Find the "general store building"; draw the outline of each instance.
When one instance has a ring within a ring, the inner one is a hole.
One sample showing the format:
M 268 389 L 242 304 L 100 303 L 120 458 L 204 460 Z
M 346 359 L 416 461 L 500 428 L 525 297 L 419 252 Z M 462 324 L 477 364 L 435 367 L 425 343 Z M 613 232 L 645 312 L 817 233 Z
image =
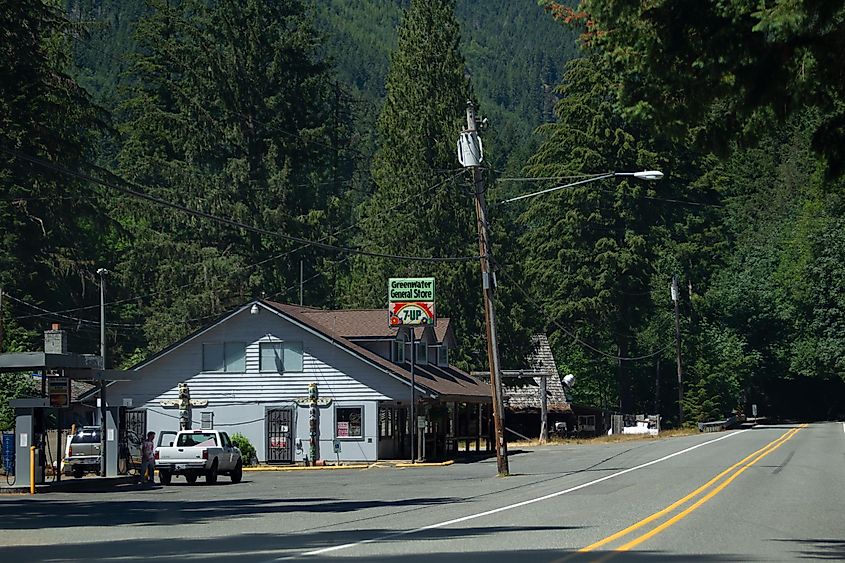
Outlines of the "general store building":
M 322 310 L 262 300 L 251 301 L 131 368 L 142 373 L 136 380 L 111 383 L 107 394 L 108 406 L 121 408 L 123 422 L 139 435 L 147 431 L 178 430 L 178 411 L 161 404 L 178 398 L 178 383 L 188 383 L 192 399 L 208 400 L 207 406 L 192 408 L 192 427 L 209 425 L 232 434 L 243 433 L 256 448 L 259 461 L 269 463 L 291 463 L 304 460 L 309 450 L 309 408 L 306 400 L 309 384 L 316 383 L 320 397 L 329 403 L 320 407 L 320 457 L 327 460 L 356 461 L 410 458 L 410 433 L 412 426 L 409 414 L 411 392 L 410 353 L 416 353 L 416 392 L 425 426 L 422 431 L 426 459 L 450 457 L 459 441 L 475 441 L 476 450 L 490 431 L 490 387 L 449 364 L 449 353 L 457 343 L 449 319 L 439 318 L 436 327 L 415 328 L 415 350 L 411 351 L 409 329 L 389 329 L 387 310 Z

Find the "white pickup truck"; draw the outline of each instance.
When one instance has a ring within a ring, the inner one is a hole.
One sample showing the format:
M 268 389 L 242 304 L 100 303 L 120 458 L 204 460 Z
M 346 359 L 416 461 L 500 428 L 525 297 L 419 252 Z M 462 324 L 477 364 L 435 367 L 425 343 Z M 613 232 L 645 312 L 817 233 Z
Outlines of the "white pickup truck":
M 184 475 L 189 484 L 194 484 L 199 476 L 204 476 L 207 484 L 216 483 L 218 475 L 229 475 L 234 484 L 242 480 L 242 462 L 240 450 L 234 446 L 226 433 L 214 430 L 187 430 L 178 432 L 172 439 L 168 436 L 167 441 L 160 441 L 155 451 L 155 461 L 161 485 L 169 485 L 174 475 Z M 162 433 L 162 438 L 166 435 L 172 433 Z

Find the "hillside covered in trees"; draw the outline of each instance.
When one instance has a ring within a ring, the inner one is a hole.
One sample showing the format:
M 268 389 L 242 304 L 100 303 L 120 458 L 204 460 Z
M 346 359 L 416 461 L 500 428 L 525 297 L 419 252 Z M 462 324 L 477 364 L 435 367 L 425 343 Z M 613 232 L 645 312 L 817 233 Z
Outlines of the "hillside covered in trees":
M 842 1 L 812 10 L 797 4 L 770 10 L 702 7 L 677 21 L 678 2 L 634 3 L 509 1 L 263 0 L 68 0 L 62 7 L 40 0 L 23 0 L 0 8 L 3 38 L 0 71 L 0 285 L 4 291 L 2 351 L 30 349 L 51 320 L 72 330 L 72 348 L 93 353 L 98 344 L 98 268 L 108 268 L 108 340 L 114 364 L 129 365 L 254 296 L 298 302 L 302 269 L 306 305 L 383 307 L 387 276 L 436 275 L 440 312 L 454 319 L 463 348 L 454 356 L 462 367 L 479 370 L 485 363 L 473 202 L 467 176 L 456 161 L 455 148 L 467 99 L 476 101 L 491 125 L 483 133 L 497 269 L 505 367 L 521 367 L 531 332 L 549 333 L 561 368 L 578 376 L 574 400 L 628 412 L 678 413 L 674 317 L 668 283 L 678 278 L 686 419 L 694 422 L 757 405 L 768 414 L 827 417 L 843 413 L 841 386 L 845 378 L 845 189 L 842 164 L 844 83 L 836 72 L 842 24 Z M 658 183 L 620 177 L 586 183 L 525 200 L 499 204 L 503 198 L 591 178 L 600 172 L 663 170 Z M 17 382 L 2 380 L 0 394 L 20 393 Z

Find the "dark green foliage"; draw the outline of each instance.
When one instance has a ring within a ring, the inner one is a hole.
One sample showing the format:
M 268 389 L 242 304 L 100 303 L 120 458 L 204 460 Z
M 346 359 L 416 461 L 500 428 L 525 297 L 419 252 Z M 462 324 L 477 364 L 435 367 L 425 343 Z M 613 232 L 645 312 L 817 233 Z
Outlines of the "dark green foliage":
M 667 190 L 671 184 L 665 181 L 656 185 L 620 178 L 575 187 L 527 201 L 528 208 L 521 218 L 526 230 L 522 237 L 526 270 L 547 303 L 548 322 L 556 320 L 573 329 L 586 341 L 623 357 L 641 355 L 635 337 L 651 308 L 650 284 L 656 257 L 656 206 L 644 198 L 658 196 L 657 189 Z M 602 63 L 597 57 L 572 61 L 559 92 L 561 99 L 557 107 L 558 122 L 541 128 L 546 139 L 526 169 L 529 176 L 562 176 L 604 171 L 625 171 L 659 168 L 659 160 L 650 147 L 650 140 L 614 112 L 614 100 L 605 87 Z M 632 375 L 627 363 L 619 363 L 617 381 L 622 408 L 628 410 L 633 407 Z M 602 360 L 594 369 L 614 369 L 613 364 Z
M 755 371 L 760 367 L 760 353 L 750 349 L 744 339 L 730 328 L 723 326 L 711 326 L 705 322 L 697 327 L 691 342 L 687 344 L 686 349 L 691 352 L 685 374 L 686 382 L 684 408 L 686 419 L 694 422 L 698 421 L 717 420 L 736 410 L 742 411 L 744 406 L 743 401 Z
M 254 446 L 249 441 L 247 437 L 240 433 L 236 433 L 231 436 L 231 440 L 234 446 L 235 446 L 240 450 L 243 463 L 246 466 L 252 465 L 252 460 L 256 458 L 256 451 Z
M 748 119 L 764 108 L 783 118 L 813 107 L 822 114 L 813 131 L 814 148 L 825 156 L 832 173 L 842 172 L 845 161 L 845 76 L 842 72 L 841 54 L 845 48 L 845 2 L 838 0 L 795 2 L 688 2 L 684 0 L 659 0 L 654 2 L 582 0 L 577 8 L 590 26 L 585 38 L 588 44 L 607 53 L 627 70 L 619 79 L 622 103 L 635 114 L 685 136 L 692 125 L 701 138 L 722 149 L 727 148 L 725 140 L 744 132 L 754 136 L 757 131 L 745 129 Z
M 58 8 L 39 0 L 23 0 L 0 4 L 0 148 L 78 167 L 90 153 L 92 134 L 104 126 L 105 117 L 88 96 L 70 77 L 69 47 L 74 31 Z M 79 288 L 92 279 L 95 261 L 105 249 L 100 238 L 107 220 L 99 208 L 97 195 L 73 178 L 66 178 L 5 152 L 0 152 L 0 282 L 7 293 L 39 302 L 68 307 L 82 300 Z M 31 309 L 22 309 L 7 298 L 4 306 L 15 307 L 17 315 L 36 313 Z
M 617 154 L 618 128 L 604 124 L 615 119 L 658 155 L 671 183 L 657 193 L 640 192 L 646 204 L 635 211 L 642 233 L 637 270 L 652 296 L 624 298 L 639 314 L 622 322 L 640 350 L 658 350 L 671 342 L 671 312 L 665 289 L 672 274 L 680 276 L 686 410 L 691 420 L 722 416 L 756 403 L 762 407 L 789 404 L 779 380 L 797 378 L 842 378 L 842 247 L 840 149 L 836 125 L 841 119 L 843 88 L 835 46 L 841 41 L 842 3 L 731 4 L 674 2 L 596 2 L 584 0 L 574 10 L 555 2 L 544 2 L 562 21 L 584 24 L 582 40 L 590 59 L 603 61 L 601 77 L 586 85 L 575 76 L 565 78 L 560 127 L 531 162 L 549 165 L 547 173 L 598 172 Z M 542 285 L 544 291 L 568 279 L 572 283 L 548 307 L 565 313 L 590 312 L 585 326 L 571 325 L 587 342 L 589 335 L 611 353 L 613 322 L 600 314 L 614 302 L 612 290 L 627 276 L 623 268 L 596 282 L 599 262 L 577 269 L 584 256 L 615 256 L 592 230 L 607 227 L 599 189 L 567 191 L 563 209 L 539 202 L 524 216 L 530 248 L 525 262 L 530 271 L 559 280 Z M 629 363 L 636 406 L 648 405 L 652 399 L 664 414 L 678 409 L 672 348 L 653 358 Z M 555 340 L 567 366 L 591 374 L 591 381 L 575 393 L 599 401 L 605 396 L 595 389 L 625 380 L 606 376 L 611 366 L 599 368 L 587 360 L 593 353 L 559 333 Z M 545 235 L 550 217 L 555 217 L 554 237 L 530 236 L 535 227 Z M 625 220 L 624 207 L 603 205 L 614 219 Z M 661 389 L 655 398 L 656 361 L 660 362 Z M 548 249 L 544 260 L 535 248 Z M 601 94 L 589 98 L 590 86 Z M 567 119 L 570 104 L 576 119 Z M 584 201 L 595 206 L 585 213 Z M 566 166 L 584 161 L 588 166 Z
M 123 138 L 119 161 L 123 176 L 151 189 L 165 199 L 270 230 L 319 239 L 337 201 L 338 189 L 332 179 L 348 171 L 347 155 L 337 157 L 345 125 L 332 122 L 331 103 L 335 98 L 326 68 L 317 57 L 317 39 L 302 1 L 289 0 L 282 2 L 185 2 L 173 4 L 151 0 L 148 15 L 140 22 L 136 36 L 140 51 L 133 68 L 136 86 L 121 109 Z M 252 233 L 243 233 L 172 212 L 117 200 L 113 211 L 121 216 L 129 239 L 119 267 L 125 287 L 134 293 L 156 292 L 146 324 L 147 336 L 155 347 L 163 346 L 185 332 L 191 324 L 178 321 L 215 314 L 260 292 L 289 300 L 299 268 L 292 244 Z M 321 257 L 306 252 L 311 267 L 319 271 Z M 169 292 L 179 286 L 191 286 L 188 292 Z
M 466 176 L 458 172 L 454 146 L 464 123 L 466 103 L 472 96 L 459 49 L 460 36 L 452 0 L 415 1 L 411 4 L 400 25 L 398 47 L 391 60 L 385 105 L 377 122 L 381 146 L 374 160 L 372 173 L 377 189 L 365 206 L 361 237 L 370 248 L 390 253 L 426 256 L 471 256 L 478 253 L 472 198 L 467 196 Z M 385 259 L 354 259 L 348 302 L 354 305 L 376 307 L 386 306 L 387 278 L 414 275 L 429 275 L 437 278 L 438 314 L 453 318 L 461 335 L 478 335 L 479 294 L 476 281 L 477 263 L 429 264 L 397 263 Z
M 486 138 L 491 162 L 498 168 L 505 168 L 513 151 L 520 151 L 530 140 L 531 131 L 539 124 L 552 119 L 553 89 L 562 74 L 564 65 L 576 52 L 574 33 L 554 23 L 533 0 L 457 0 L 454 13 L 462 29 L 461 50 L 466 60 L 466 69 L 476 86 L 475 92 L 493 127 Z M 318 20 L 327 32 L 326 52 L 336 63 L 340 79 L 351 86 L 362 99 L 379 104 L 384 97 L 389 55 L 396 47 L 396 30 L 403 8 L 410 3 L 406 0 L 329 0 L 316 3 Z M 517 171 L 522 163 L 516 156 L 507 168 Z
M 549 176 L 658 168 L 667 174 L 660 183 L 607 180 L 490 210 L 499 280 L 500 337 L 505 367 L 523 368 L 526 339 L 531 330 L 548 330 L 564 373 L 576 373 L 575 400 L 631 411 L 678 411 L 669 279 L 679 276 L 687 420 L 719 417 L 752 404 L 782 408 L 792 400 L 789 381 L 845 381 L 845 189 L 841 177 L 845 88 L 841 70 L 843 2 L 580 2 L 579 10 L 544 1 L 560 19 L 591 23 L 585 30 L 583 58 L 562 69 L 573 53 L 573 33 L 547 16 L 534 0 L 326 0 L 66 1 L 62 12 L 51 2 L 24 0 L 0 5 L 0 146 L 60 163 L 71 170 L 114 169 L 141 189 L 181 204 L 271 230 L 396 254 L 469 257 L 478 253 L 473 199 L 453 149 L 471 98 L 493 125 L 484 132 L 489 201 L 554 184 L 495 183 L 501 173 Z M 335 255 L 189 217 L 33 165 L 6 152 L 0 153 L 0 283 L 6 292 L 4 350 L 33 349 L 47 320 L 59 319 L 71 329 L 71 349 L 93 353 L 98 347 L 96 268 L 109 266 L 108 342 L 113 363 L 127 366 L 254 295 L 297 301 L 300 258 L 304 260 L 306 304 L 384 306 L 388 276 L 433 275 L 438 279 L 439 314 L 452 317 L 462 349 L 452 357 L 469 370 L 485 366 L 478 262 L 431 264 Z M 5 398 L 25 392 L 26 380 L 12 377 L 0 382 Z M 25 299 L 61 314 L 46 314 L 15 299 Z M 835 415 L 836 402 L 825 396 L 825 414 Z
M 14 410 L 9 405 L 9 400 L 34 396 L 36 390 L 33 378 L 28 374 L 0 372 L 0 431 L 13 430 L 15 425 L 15 417 Z

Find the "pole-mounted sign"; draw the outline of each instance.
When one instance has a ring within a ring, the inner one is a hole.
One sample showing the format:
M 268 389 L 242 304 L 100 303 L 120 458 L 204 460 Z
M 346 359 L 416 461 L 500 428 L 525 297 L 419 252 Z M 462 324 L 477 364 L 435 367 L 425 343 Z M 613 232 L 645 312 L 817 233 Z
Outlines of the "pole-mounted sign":
M 389 304 L 389 327 L 412 326 L 436 326 L 435 293 L 435 278 L 390 278 L 388 286 Z
M 47 390 L 50 400 L 50 406 L 56 408 L 65 408 L 70 406 L 70 385 L 69 378 L 65 377 L 54 377 L 47 377 Z

